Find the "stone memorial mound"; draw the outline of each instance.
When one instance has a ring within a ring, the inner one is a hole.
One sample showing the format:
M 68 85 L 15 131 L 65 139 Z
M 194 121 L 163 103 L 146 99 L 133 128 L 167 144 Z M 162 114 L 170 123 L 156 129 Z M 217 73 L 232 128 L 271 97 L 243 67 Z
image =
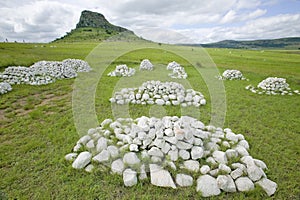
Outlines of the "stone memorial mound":
M 126 118 L 120 118 L 115 121 L 108 119 L 104 120 L 99 127 L 90 129 L 86 135 L 82 136 L 74 147 L 72 153 L 66 155 L 65 159 L 72 162 L 72 167 L 76 169 L 84 169 L 89 172 L 98 167 L 106 167 L 113 173 L 121 175 L 125 186 L 132 186 L 136 185 L 138 181 L 150 178 L 151 184 L 162 187 L 169 187 L 174 188 L 191 186 L 196 182 L 196 191 L 200 192 L 203 197 L 218 195 L 222 192 L 246 192 L 254 189 L 256 185 L 260 186 L 269 196 L 275 193 L 277 187 L 276 183 L 268 179 L 265 173 L 267 166 L 263 161 L 251 157 L 249 153 L 249 145 L 242 134 L 235 134 L 232 130 L 217 128 L 211 125 L 206 126 L 200 121 L 194 118 L 186 116 L 179 117 L 175 116 L 166 116 L 162 118 L 146 117 L 144 116 L 136 119 Z
M 154 70 L 154 66 L 153 65 L 148 59 L 144 59 L 140 64 L 140 70 L 146 70 L 150 71 Z
M 115 70 L 109 73 L 108 76 L 126 77 L 129 77 L 134 75 L 135 73 L 135 69 L 131 68 L 130 68 L 125 64 L 121 65 L 116 66 Z
M 273 77 L 269 77 L 262 81 L 255 87 L 251 85 L 247 86 L 246 89 L 251 91 L 251 92 L 259 94 L 276 95 L 287 95 L 300 94 L 298 90 L 291 90 L 288 83 L 287 84 L 286 79 L 282 78 Z
M 143 83 L 139 88 L 124 88 L 120 91 L 114 93 L 113 97 L 110 100 L 110 102 L 122 105 L 130 103 L 131 104 L 140 104 L 144 105 L 148 104 L 153 105 L 151 104 L 164 105 L 181 105 L 182 107 L 191 106 L 199 107 L 201 105 L 205 105 L 206 101 L 201 93 L 193 90 L 194 89 L 185 89 L 181 84 L 174 82 L 165 82 L 155 81 L 151 80 L 153 81 L 148 81 Z
M 244 80 L 246 79 L 243 75 L 239 70 L 225 70 L 222 75 L 223 76 L 220 76 L 216 77 L 220 80 Z
M 171 78 L 186 79 L 188 76 L 186 72 L 185 71 L 184 67 L 180 66 L 179 64 L 174 61 L 170 63 L 167 66 L 167 70 L 172 70 L 172 74 L 171 72 L 169 75 Z

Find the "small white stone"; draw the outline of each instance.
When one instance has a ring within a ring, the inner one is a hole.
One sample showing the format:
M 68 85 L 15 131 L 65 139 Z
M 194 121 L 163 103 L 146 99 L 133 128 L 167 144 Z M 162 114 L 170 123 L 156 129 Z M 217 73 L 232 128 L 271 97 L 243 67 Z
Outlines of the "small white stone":
M 97 150 L 97 152 L 101 152 L 103 150 L 107 148 L 107 139 L 103 137 L 102 137 L 98 139 L 96 148 Z
M 194 172 L 198 172 L 199 170 L 200 165 L 198 161 L 192 160 L 188 160 L 183 162 L 184 168 L 185 168 L 190 171 Z
M 230 173 L 231 177 L 234 179 L 236 179 L 242 176 L 243 174 L 243 170 L 239 168 L 236 169 Z
M 140 168 L 139 180 L 142 180 L 147 179 L 147 175 L 145 167 L 145 164 L 142 164 Z
M 137 157 L 136 153 L 132 152 L 128 152 L 130 153 L 126 153 L 123 158 L 123 162 L 129 165 L 135 165 L 140 163 L 140 159 Z
M 190 153 L 188 151 L 184 150 L 179 150 L 179 157 L 180 157 L 184 160 L 188 160 L 190 157 Z
M 210 167 L 207 165 L 203 165 L 200 169 L 200 171 L 203 175 L 208 173 L 210 171 Z
M 165 128 L 165 135 L 170 137 L 174 136 L 174 133 L 172 129 L 171 128 L 167 128 L 166 130 Z
M 85 169 L 86 172 L 91 173 L 93 171 L 94 167 L 92 164 L 89 164 Z
M 123 173 L 123 177 L 124 185 L 128 187 L 130 187 L 137 184 L 137 174 L 134 170 L 130 169 L 126 169 Z
M 272 196 L 276 191 L 277 187 L 277 184 L 274 182 L 266 178 L 261 179 L 260 181 L 256 182 L 258 185 L 262 187 L 267 194 L 268 196 Z
M 221 163 L 220 165 L 219 163 L 219 168 L 218 166 L 219 170 L 220 170 L 227 173 L 228 175 L 231 171 L 231 168 L 226 165 Z
M 177 148 L 179 149 L 188 150 L 186 149 L 190 149 L 194 146 L 193 145 L 182 141 L 178 141 L 176 144 Z
M 92 154 L 86 151 L 85 152 L 81 152 L 78 156 L 74 161 L 72 164 L 72 167 L 76 169 L 81 169 L 88 165 L 89 164 L 91 160 Z
M 175 150 L 171 150 L 168 152 L 168 156 L 170 156 L 170 159 L 173 161 L 177 161 L 178 159 L 179 154 L 177 149 Z
M 129 146 L 129 150 L 134 152 L 138 152 L 139 150 L 138 145 L 134 144 L 130 144 Z
M 212 155 L 216 162 L 217 161 L 218 163 L 227 164 L 227 158 L 225 152 L 221 151 L 214 151 Z
M 216 179 L 208 175 L 201 175 L 197 180 L 197 186 L 196 191 L 198 192 L 200 191 L 202 196 L 205 197 L 215 196 L 220 194 L 221 192 L 219 188 L 218 187 Z
M 251 180 L 255 182 L 256 181 L 260 180 L 261 178 L 264 174 L 263 170 L 255 165 L 254 165 L 247 167 L 247 172 L 248 176 Z
M 67 161 L 72 161 L 76 158 L 78 154 L 76 153 L 70 153 L 66 155 L 65 158 Z
M 151 156 L 164 157 L 164 155 L 160 149 L 156 147 L 152 147 L 148 152 L 149 155 Z
M 226 175 L 219 175 L 217 178 L 217 184 L 219 188 L 226 192 L 236 192 L 236 187 L 234 182 L 232 178 L 230 177 L 232 176 Z
M 97 155 L 93 157 L 93 160 L 102 163 L 100 162 L 105 162 L 109 161 L 110 157 L 110 155 L 108 151 L 106 150 L 104 150 L 98 154 Z
M 118 159 L 114 161 L 113 161 L 111 165 L 111 168 L 112 172 L 117 174 L 122 175 L 123 172 L 125 167 L 123 162 L 122 159 Z
M 191 156 L 193 160 L 196 160 L 203 157 L 203 154 L 204 152 L 202 147 L 194 146 L 193 145 L 191 152 Z
M 254 185 L 252 181 L 247 177 L 241 177 L 236 180 L 235 181 L 236 186 L 238 190 L 238 191 L 245 192 L 249 191 L 254 189 Z
M 107 150 L 110 154 L 112 158 L 115 158 L 119 156 L 119 149 L 115 146 L 111 145 L 107 147 Z
M 193 184 L 193 178 L 191 176 L 184 174 L 177 174 L 176 177 L 176 182 L 179 186 L 184 187 L 192 186 Z

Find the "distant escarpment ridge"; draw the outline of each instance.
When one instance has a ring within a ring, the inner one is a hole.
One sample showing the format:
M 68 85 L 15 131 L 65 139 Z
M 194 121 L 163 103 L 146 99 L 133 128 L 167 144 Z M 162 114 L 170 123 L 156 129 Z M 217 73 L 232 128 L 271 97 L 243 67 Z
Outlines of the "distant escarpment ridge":
M 291 37 L 287 38 L 271 39 L 256 40 L 242 41 L 230 40 L 226 40 L 214 43 L 202 44 L 183 44 L 181 45 L 190 46 L 201 46 L 207 48 L 226 48 L 247 49 L 264 49 L 268 48 L 283 49 L 300 49 L 300 37 Z

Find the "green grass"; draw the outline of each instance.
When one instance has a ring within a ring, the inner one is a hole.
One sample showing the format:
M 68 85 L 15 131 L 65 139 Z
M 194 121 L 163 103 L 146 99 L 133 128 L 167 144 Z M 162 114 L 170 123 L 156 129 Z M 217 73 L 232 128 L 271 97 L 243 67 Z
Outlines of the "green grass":
M 49 85 L 36 87 L 25 85 L 13 85 L 13 91 L 0 97 L 0 198 L 17 199 L 201 199 L 200 194 L 196 192 L 195 186 L 187 188 L 180 188 L 176 190 L 152 186 L 149 181 L 144 181 L 131 188 L 123 187 L 122 176 L 112 175 L 106 170 L 97 170 L 91 174 L 81 171 L 72 169 L 71 164 L 64 160 L 64 155 L 70 152 L 79 138 L 73 121 L 72 104 L 72 93 L 74 85 L 74 79 L 58 81 Z M 239 69 L 251 81 L 225 81 L 227 108 L 225 126 L 231 128 L 234 132 L 243 134 L 250 145 L 250 154 L 254 157 L 262 160 L 268 165 L 267 177 L 279 184 L 275 196 L 269 199 L 299 199 L 300 195 L 300 145 L 300 105 L 299 96 L 263 96 L 256 95 L 244 89 L 249 83 L 255 85 L 268 76 L 275 76 L 287 78 L 288 83 L 295 89 L 300 89 L 300 51 L 258 51 L 223 49 L 207 49 L 221 73 L 226 69 Z M 67 58 L 79 58 L 84 59 L 97 44 L 0 44 L 0 70 L 10 65 L 23 65 L 27 66 L 39 60 L 61 60 Z M 202 92 L 209 101 L 208 91 L 201 77 L 197 72 L 186 60 L 171 53 L 152 48 L 130 52 L 114 60 L 104 72 L 105 75 L 114 68 L 116 64 L 126 63 L 129 67 L 138 67 L 140 59 L 148 58 L 163 71 L 163 66 L 174 60 L 185 66 L 189 76 L 188 80 L 194 88 Z M 96 92 L 95 101 L 97 117 L 100 121 L 108 117 L 112 117 L 111 107 L 107 99 L 112 95 L 113 87 L 122 79 L 118 78 L 110 78 L 103 75 L 100 80 Z M 266 193 L 258 188 L 253 191 L 246 193 L 223 194 L 209 199 L 267 199 Z M 136 117 L 149 114 L 150 106 L 130 106 L 130 115 Z M 200 119 L 209 123 L 211 106 L 208 100 L 208 104 L 200 109 L 201 114 Z M 179 108 L 171 107 L 165 110 L 170 115 L 180 114 Z M 104 49 L 103 56 L 109 55 L 111 51 Z M 96 65 L 92 67 L 104 67 L 101 65 Z M 99 62 L 103 59 L 99 54 Z

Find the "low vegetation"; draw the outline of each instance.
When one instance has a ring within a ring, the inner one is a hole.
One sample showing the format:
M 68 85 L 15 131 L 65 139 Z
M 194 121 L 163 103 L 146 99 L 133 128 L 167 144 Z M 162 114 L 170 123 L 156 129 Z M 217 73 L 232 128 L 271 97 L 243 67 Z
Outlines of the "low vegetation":
M 195 191 L 195 187 L 174 189 L 154 187 L 145 181 L 131 188 L 124 187 L 121 176 L 111 174 L 107 169 L 98 169 L 90 174 L 83 171 L 74 170 L 68 162 L 64 160 L 64 155 L 70 152 L 79 138 L 74 125 L 72 109 L 72 95 L 74 83 L 73 79 L 56 81 L 52 84 L 42 86 L 14 85 L 12 91 L 0 97 L 0 177 L 0 199 L 152 199 L 201 199 L 200 195 Z M 250 152 L 253 157 L 263 160 L 268 166 L 267 176 L 278 184 L 277 193 L 269 199 L 300 199 L 300 173 L 299 169 L 300 139 L 300 103 L 298 95 L 288 96 L 278 96 L 256 95 L 244 89 L 249 84 L 256 85 L 262 80 L 270 76 L 274 76 L 286 78 L 292 89 L 300 89 L 300 51 L 272 50 L 259 51 L 253 50 L 207 49 L 221 73 L 227 69 L 238 69 L 251 81 L 225 81 L 227 110 L 224 128 L 229 127 L 236 133 L 242 133 L 250 144 Z M 141 60 L 147 58 L 156 66 L 165 67 L 173 60 L 185 67 L 189 81 L 195 90 L 200 91 L 207 100 L 208 104 L 200 109 L 201 114 L 200 118 L 205 124 L 209 123 L 211 106 L 209 102 L 209 93 L 201 77 L 194 68 L 185 59 L 159 49 L 141 49 L 124 55 L 113 61 L 106 70 L 98 85 L 95 99 L 96 111 L 99 121 L 112 117 L 111 106 L 108 100 L 112 96 L 113 87 L 118 81 L 120 77 L 107 77 L 106 74 L 115 69 L 116 65 L 123 64 L 138 69 Z M 0 68 L 2 72 L 6 66 L 19 65 L 28 66 L 40 60 L 62 60 L 68 58 L 84 59 L 97 44 L 89 43 L 13 44 L 9 43 L 0 43 Z M 258 188 L 248 193 L 223 194 L 210 199 L 268 199 L 264 191 Z M 151 106 L 130 105 L 130 115 L 134 118 L 144 115 L 148 115 Z M 171 107 L 166 110 L 168 115 L 180 115 L 179 107 Z M 203 67 L 200 59 L 198 67 Z

